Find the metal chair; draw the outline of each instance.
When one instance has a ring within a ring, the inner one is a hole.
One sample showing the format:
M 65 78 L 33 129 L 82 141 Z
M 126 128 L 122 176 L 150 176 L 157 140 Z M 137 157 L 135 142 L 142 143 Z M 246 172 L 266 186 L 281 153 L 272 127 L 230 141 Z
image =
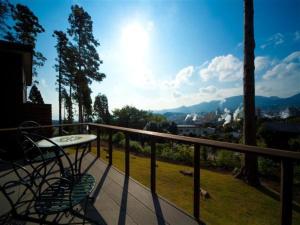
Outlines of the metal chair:
M 37 134 L 23 134 L 24 143 L 30 150 L 27 149 L 26 153 L 31 153 L 27 157 L 31 156 L 35 160 L 38 156 L 41 161 L 29 160 L 26 161 L 31 171 L 30 181 L 18 175 L 19 179 L 17 183 L 28 189 L 27 192 L 33 193 L 32 198 L 26 202 L 33 206 L 29 208 L 34 212 L 20 213 L 15 209 L 20 206 L 20 201 L 15 201 L 11 199 L 7 191 L 6 192 L 8 184 L 1 185 L 1 191 L 11 204 L 12 209 L 9 214 L 13 218 L 26 221 L 37 222 L 44 224 L 59 224 L 59 221 L 49 220 L 48 217 L 57 218 L 53 215 L 57 215 L 61 213 L 69 213 L 84 220 L 83 224 L 86 220 L 97 225 L 99 223 L 90 218 L 86 217 L 86 210 L 89 196 L 95 185 L 95 178 L 91 175 L 86 173 L 79 175 L 74 173 L 72 161 L 62 148 L 47 138 Z M 54 152 L 56 157 L 50 161 L 45 158 L 43 152 L 38 146 L 36 141 L 40 139 L 47 140 L 54 146 L 48 150 Z M 85 199 L 84 215 L 73 209 L 75 206 L 84 201 Z M 36 153 L 40 153 L 39 157 Z

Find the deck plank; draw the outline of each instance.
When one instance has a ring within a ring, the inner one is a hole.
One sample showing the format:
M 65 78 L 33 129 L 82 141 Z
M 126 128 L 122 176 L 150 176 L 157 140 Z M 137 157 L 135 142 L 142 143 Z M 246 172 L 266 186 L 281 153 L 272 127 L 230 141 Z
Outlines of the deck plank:
M 199 224 L 192 217 L 160 197 L 152 194 L 148 188 L 146 188 L 131 178 L 128 179 L 127 210 L 127 214 L 134 219 L 137 224 L 145 224 L 145 220 L 149 224 L 156 224 L 160 225 L 163 224 L 190 225 Z M 107 191 L 111 197 L 121 205 L 121 196 L 120 191 L 123 190 L 125 177 L 123 173 L 121 173 L 117 170 L 111 166 L 108 173 L 106 186 L 104 187 L 104 191 Z M 107 164 L 101 160 L 96 160 L 100 162 L 94 167 L 90 167 L 92 168 L 91 174 L 95 175 L 98 173 L 103 173 L 107 168 Z M 90 164 L 94 159 L 93 155 L 90 154 L 85 157 L 85 163 Z M 117 188 L 114 191 L 112 187 Z
M 123 173 L 113 167 L 109 167 L 103 160 L 95 158 L 95 155 L 89 153 L 84 158 L 82 166 L 82 170 L 92 174 L 96 179 L 96 185 L 91 195 L 95 197 L 95 201 L 93 205 L 89 205 L 88 210 L 88 216 L 100 222 L 104 225 L 185 225 L 195 225 L 199 223 L 189 215 L 164 199 L 156 195 L 153 195 L 150 190 L 137 182 L 131 178 L 126 178 Z M 76 221 L 79 219 L 62 216 L 60 222 L 67 222 L 72 220 Z M 82 210 L 82 206 L 78 206 L 78 210 Z M 4 178 L 0 177 L 2 183 Z M 3 170 L 0 174 L 4 174 Z

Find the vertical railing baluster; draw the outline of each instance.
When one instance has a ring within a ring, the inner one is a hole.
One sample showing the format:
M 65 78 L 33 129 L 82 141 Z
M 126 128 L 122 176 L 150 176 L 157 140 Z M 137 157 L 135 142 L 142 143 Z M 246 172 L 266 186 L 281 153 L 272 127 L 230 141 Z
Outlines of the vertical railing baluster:
M 194 147 L 194 216 L 198 221 L 200 218 L 200 148 L 199 144 L 195 144 Z
M 151 189 L 152 193 L 156 193 L 156 144 L 154 140 L 152 138 L 150 145 L 151 143 Z
M 129 176 L 130 172 L 130 166 L 129 168 L 130 160 L 130 154 L 129 150 L 130 152 L 129 140 L 129 136 L 126 132 L 125 139 L 125 175 L 128 176 Z
M 63 130 L 62 124 L 60 124 L 59 129 L 59 136 L 62 136 L 63 135 L 62 128 Z
M 281 192 L 280 196 L 281 202 L 281 225 L 291 225 L 292 223 L 292 199 L 293 179 L 293 161 L 288 159 L 282 159 L 281 162 Z
M 86 128 L 89 135 L 90 133 L 91 135 L 91 128 L 88 124 Z M 91 149 L 92 145 L 93 144 L 89 143 L 89 152 L 91 152 Z
M 97 127 L 97 158 L 100 158 L 100 129 L 101 128 Z
M 109 164 L 111 167 L 112 163 L 112 150 L 113 146 L 112 141 L 112 136 L 113 134 L 111 130 L 109 130 L 109 139 L 108 143 L 109 147 L 108 145 L 109 157 Z

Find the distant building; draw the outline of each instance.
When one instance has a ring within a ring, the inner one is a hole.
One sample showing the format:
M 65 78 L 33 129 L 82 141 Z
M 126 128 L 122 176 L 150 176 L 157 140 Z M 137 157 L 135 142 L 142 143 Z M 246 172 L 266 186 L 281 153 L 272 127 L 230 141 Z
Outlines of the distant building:
M 216 133 L 215 132 L 215 128 L 209 127 L 205 127 L 194 125 L 177 125 L 178 133 L 179 135 L 190 136 L 204 136 L 212 134 Z

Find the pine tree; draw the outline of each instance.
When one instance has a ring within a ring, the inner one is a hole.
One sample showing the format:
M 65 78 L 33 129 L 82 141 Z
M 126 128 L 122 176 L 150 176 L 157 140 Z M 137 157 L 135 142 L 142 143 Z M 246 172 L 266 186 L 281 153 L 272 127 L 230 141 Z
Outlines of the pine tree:
M 91 103 L 90 97 L 91 90 L 87 87 L 93 80 L 101 82 L 105 78 L 105 74 L 99 72 L 99 67 L 102 62 L 99 57 L 96 48 L 99 44 L 93 35 L 93 23 L 89 14 L 81 7 L 77 5 L 71 6 L 71 13 L 68 19 L 70 26 L 68 30 L 68 34 L 72 37 L 73 41 L 73 55 L 76 55 L 74 65 L 76 65 L 74 76 L 74 82 L 76 86 L 76 94 L 75 94 L 78 105 L 79 122 L 83 122 L 84 118 L 84 110 L 86 114 L 91 113 L 90 107 Z
M 37 77 L 37 68 L 43 66 L 46 59 L 41 52 L 35 51 L 37 35 L 41 33 L 45 32 L 44 28 L 39 22 L 38 17 L 36 17 L 34 13 L 26 6 L 19 4 L 18 3 L 15 7 L 11 7 L 12 11 L 12 18 L 14 21 L 13 31 L 8 31 L 6 35 L 6 39 L 10 39 L 16 42 L 32 46 L 34 51 L 33 64 L 33 75 Z
M 244 108 L 243 140 L 245 145 L 256 145 L 255 108 L 255 95 L 254 72 L 255 67 L 254 64 L 254 52 L 255 46 L 253 17 L 254 13 L 253 0 L 244 0 L 244 98 L 243 102 Z M 258 176 L 258 167 L 257 156 L 250 153 L 246 153 L 244 159 L 244 164 L 240 172 L 236 177 L 241 178 L 251 185 L 256 186 L 260 184 Z
M 11 18 L 11 14 L 14 7 L 12 4 L 10 4 L 8 0 L 1 0 L 0 3 L 0 37 L 10 41 L 14 40 L 12 39 L 14 38 L 6 34 L 11 31 L 11 26 L 8 25 L 7 21 L 10 16 Z
M 39 90 L 36 85 L 33 85 L 30 91 L 29 98 L 33 104 L 44 104 L 44 101 Z
M 106 95 L 99 93 L 95 98 L 93 109 L 94 109 L 94 113 L 93 113 L 96 118 L 96 120 L 98 123 L 102 123 L 109 124 L 110 120 L 110 115 L 108 105 L 108 101 Z
M 6 40 L 23 44 L 30 45 L 33 47 L 33 76 L 37 77 L 37 68 L 43 66 L 46 59 L 41 52 L 35 50 L 37 35 L 45 31 L 41 24 L 40 24 L 38 19 L 32 11 L 26 6 L 19 4 L 15 6 L 8 4 L 10 11 L 14 24 L 12 28 L 7 25 L 8 29 L 6 29 L 4 37 Z M 34 82 L 36 84 L 39 82 L 35 79 Z M 36 90 L 31 90 L 34 92 Z
M 62 91 L 62 101 L 64 104 L 65 110 L 66 108 L 67 116 L 67 121 L 68 123 L 72 123 L 73 119 L 72 101 L 71 96 L 67 93 L 66 89 L 63 88 Z
M 57 63 L 55 66 L 56 70 L 58 73 L 56 82 L 57 82 L 58 86 L 58 90 L 59 110 L 59 124 L 63 123 L 62 122 L 62 93 L 63 87 L 62 87 L 67 81 L 64 77 L 66 74 L 66 68 L 65 61 L 66 55 L 65 57 L 68 40 L 68 39 L 65 33 L 61 31 L 54 31 L 53 36 L 54 37 L 56 37 L 57 41 L 56 47 L 58 56 L 56 59 Z

